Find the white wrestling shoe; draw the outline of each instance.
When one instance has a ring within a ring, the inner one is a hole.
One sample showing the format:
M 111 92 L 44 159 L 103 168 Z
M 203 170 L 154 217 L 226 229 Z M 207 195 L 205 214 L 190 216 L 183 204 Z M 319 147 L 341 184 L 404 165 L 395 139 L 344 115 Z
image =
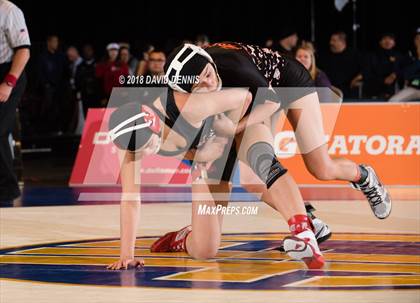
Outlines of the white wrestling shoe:
M 318 246 L 314 233 L 309 230 L 307 230 L 293 236 L 289 236 L 284 239 L 283 244 L 284 249 L 287 254 L 292 258 L 296 260 L 301 260 L 305 262 L 306 266 L 310 269 L 320 269 L 324 266 L 325 262 L 321 252 Z
M 359 184 L 351 182 L 352 187 L 363 192 L 367 199 L 375 216 L 380 219 L 385 219 L 390 215 L 392 207 L 392 203 L 391 198 L 386 188 L 382 185 L 373 168 L 369 166 L 365 165 L 360 165 L 368 171 L 368 176 L 363 184 Z
M 312 218 L 312 223 L 314 227 L 314 232 L 316 240 L 318 244 L 318 245 L 326 241 L 331 237 L 332 233 L 328 225 L 317 217 Z M 282 245 L 274 249 L 280 250 L 279 251 L 283 252 L 285 251 L 283 245 L 282 243 Z
M 330 238 L 332 234 L 332 233 L 328 225 L 324 222 L 318 218 L 315 218 L 311 220 L 314 227 L 314 232 L 316 240 L 318 244 L 318 245 L 324 242 Z

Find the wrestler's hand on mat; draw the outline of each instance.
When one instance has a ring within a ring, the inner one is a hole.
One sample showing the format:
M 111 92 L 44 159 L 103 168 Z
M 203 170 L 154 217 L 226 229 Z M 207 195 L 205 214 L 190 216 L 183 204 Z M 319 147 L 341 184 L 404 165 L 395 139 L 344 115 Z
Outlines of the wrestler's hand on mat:
M 195 161 L 200 162 L 205 162 L 205 163 L 214 161 L 222 156 L 225 146 L 228 142 L 227 138 L 221 137 L 212 137 L 204 143 L 202 147 L 197 150 L 195 156 Z
M 217 135 L 221 136 L 232 137 L 235 135 L 236 131 L 237 125 L 223 113 L 216 115 L 214 120 L 213 123 L 213 128 L 215 131 Z
M 140 268 L 144 266 L 144 260 L 140 258 L 120 258 L 119 260 L 107 266 L 107 269 L 112 270 L 126 269 L 135 268 Z

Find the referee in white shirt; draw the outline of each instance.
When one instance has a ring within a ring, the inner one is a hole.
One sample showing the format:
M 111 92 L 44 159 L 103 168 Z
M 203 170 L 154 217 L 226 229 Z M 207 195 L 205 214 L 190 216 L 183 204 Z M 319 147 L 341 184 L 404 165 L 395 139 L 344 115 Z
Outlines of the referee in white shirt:
M 20 193 L 15 173 L 13 167 L 13 160 L 8 138 L 12 131 L 15 124 L 15 118 L 17 105 L 23 94 L 26 82 L 23 72 L 26 64 L 30 56 L 30 40 L 23 13 L 18 7 L 9 1 L 5 0 L 0 0 L 0 206 L 4 202 L 9 202 L 18 197 Z

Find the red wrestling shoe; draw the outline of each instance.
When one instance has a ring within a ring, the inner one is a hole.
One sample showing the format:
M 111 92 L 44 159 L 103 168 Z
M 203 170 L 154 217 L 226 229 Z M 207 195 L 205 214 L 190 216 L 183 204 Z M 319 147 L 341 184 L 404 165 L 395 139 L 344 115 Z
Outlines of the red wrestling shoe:
M 186 252 L 186 239 L 188 235 L 192 230 L 191 224 L 179 230 L 180 231 L 170 232 L 161 237 L 153 243 L 150 249 L 151 252 Z

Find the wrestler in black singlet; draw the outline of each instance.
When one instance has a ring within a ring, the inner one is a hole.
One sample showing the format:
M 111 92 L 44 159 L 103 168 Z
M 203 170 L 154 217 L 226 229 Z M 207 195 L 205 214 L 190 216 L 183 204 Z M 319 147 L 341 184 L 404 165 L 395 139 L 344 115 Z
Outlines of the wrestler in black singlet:
M 238 43 L 227 42 L 214 44 L 205 49 L 214 60 L 224 88 L 239 87 L 248 88 L 253 96 L 253 104 L 248 108 L 247 115 L 251 110 L 253 105 L 266 100 L 281 103 L 282 107 L 314 91 L 313 82 L 307 70 L 296 60 L 282 56 L 276 52 L 255 46 Z M 180 154 L 190 149 L 196 149 L 215 133 L 212 128 L 213 117 L 207 118 L 200 129 L 195 128 L 184 119 L 177 108 L 172 90 L 169 88 L 167 96 L 166 117 L 155 108 L 162 121 L 171 128 L 184 137 L 187 143 L 185 148 L 175 151 L 167 151 L 161 150 L 157 153 L 166 156 L 172 156 Z M 225 155 L 215 161 L 211 169 L 208 173 L 209 177 L 216 176 L 219 170 L 224 167 L 221 180 L 229 182 L 237 160 L 236 144 L 233 142 L 230 149 L 225 151 Z M 277 87 L 301 87 L 307 89 L 302 89 L 293 94 L 285 94 L 278 90 Z M 273 87 L 276 91 L 268 90 L 267 87 Z M 260 89 L 258 99 L 256 97 L 258 89 Z
M 249 88 L 254 100 L 247 110 L 246 115 L 250 113 L 254 105 L 264 103 L 266 99 L 275 102 L 280 103 L 282 108 L 287 108 L 288 104 L 298 99 L 315 91 L 313 81 L 309 73 L 303 65 L 295 59 L 283 56 L 268 49 L 246 44 L 229 42 L 225 42 L 212 45 L 205 49 L 210 55 L 215 63 L 224 88 L 238 87 Z M 237 160 L 236 145 L 234 141 L 228 153 L 226 165 L 223 171 L 222 180 L 229 181 Z M 219 160 L 214 163 L 216 168 L 224 162 Z M 300 89 L 292 89 L 282 90 L 283 87 L 297 87 Z M 270 86 L 275 90 L 268 89 Z

